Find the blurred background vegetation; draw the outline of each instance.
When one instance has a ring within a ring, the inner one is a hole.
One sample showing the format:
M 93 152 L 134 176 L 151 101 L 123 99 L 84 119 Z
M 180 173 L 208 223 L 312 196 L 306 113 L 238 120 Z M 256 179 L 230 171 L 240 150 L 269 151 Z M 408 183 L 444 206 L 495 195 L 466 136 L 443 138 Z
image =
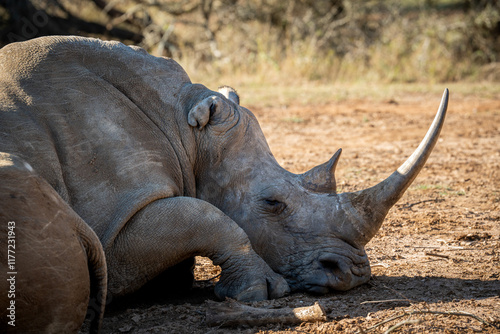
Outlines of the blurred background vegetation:
M 182 64 L 191 77 L 203 81 L 233 77 L 232 84 L 244 81 L 290 84 L 300 81 L 323 82 L 434 83 L 464 81 L 471 82 L 500 81 L 500 0 L 375 0 L 363 1 L 341 0 L 183 0 L 172 1 L 161 0 L 0 0 L 0 45 L 46 35 L 80 35 L 119 40 L 127 44 L 138 44 L 154 55 L 173 57 Z

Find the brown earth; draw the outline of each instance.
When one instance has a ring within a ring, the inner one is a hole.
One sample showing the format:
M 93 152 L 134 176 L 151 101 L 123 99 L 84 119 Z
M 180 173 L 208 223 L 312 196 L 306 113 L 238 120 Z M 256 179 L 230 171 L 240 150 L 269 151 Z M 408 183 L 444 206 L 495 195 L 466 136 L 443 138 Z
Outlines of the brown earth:
M 152 295 L 140 292 L 128 298 L 112 301 L 104 318 L 103 333 L 348 333 L 383 332 L 395 325 L 401 326 L 390 331 L 401 333 L 499 333 L 500 327 L 500 100 L 454 96 L 452 92 L 447 118 L 441 137 L 424 169 L 398 204 L 392 209 L 379 233 L 366 247 L 371 260 L 373 276 L 369 283 L 346 292 L 333 292 L 324 296 L 296 293 L 281 299 L 250 304 L 270 308 L 307 306 L 319 302 L 326 310 L 327 322 L 305 323 L 297 326 L 278 324 L 257 327 L 221 328 L 205 325 L 205 312 L 211 307 L 207 300 L 215 300 L 213 286 L 218 270 L 207 258 L 199 258 L 195 273 L 197 281 L 192 291 L 179 293 L 174 290 L 166 297 L 157 293 Z M 305 107 L 289 106 L 252 109 L 259 120 L 273 152 L 282 166 L 293 172 L 302 172 L 327 160 L 340 146 L 344 150 L 336 171 L 339 191 L 358 190 L 373 185 L 389 175 L 411 154 L 423 137 L 433 118 L 439 102 L 439 96 L 417 94 L 393 98 L 387 101 L 353 100 Z

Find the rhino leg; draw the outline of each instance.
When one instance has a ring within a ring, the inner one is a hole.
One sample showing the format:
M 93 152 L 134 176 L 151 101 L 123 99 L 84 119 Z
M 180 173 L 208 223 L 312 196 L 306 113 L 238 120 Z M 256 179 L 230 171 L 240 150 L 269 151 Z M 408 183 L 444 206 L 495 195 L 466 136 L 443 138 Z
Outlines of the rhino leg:
M 175 197 L 155 201 L 138 212 L 127 224 L 106 252 L 109 274 L 109 292 L 113 295 L 123 295 L 134 291 L 169 268 L 196 255 L 206 256 L 212 259 L 214 264 L 222 266 L 222 274 L 214 292 L 221 298 L 230 297 L 240 300 L 259 300 L 280 297 L 289 291 L 288 285 L 282 277 L 272 271 L 266 263 L 254 252 L 246 235 L 241 228 L 221 211 L 207 202 L 198 199 L 186 197 Z
M 98 282 L 92 289 L 98 296 L 92 299 L 94 317 L 92 332 L 98 331 L 102 317 L 106 295 L 106 272 L 104 253 L 96 235 L 67 204 L 46 181 L 39 177 L 27 163 L 11 154 L 0 153 L 0 261 L 0 270 L 2 277 L 0 285 L 0 316 L 2 320 L 0 324 L 0 332 L 11 332 L 69 333 L 78 331 L 85 318 L 92 282 Z M 16 320 L 10 324 L 6 321 Z

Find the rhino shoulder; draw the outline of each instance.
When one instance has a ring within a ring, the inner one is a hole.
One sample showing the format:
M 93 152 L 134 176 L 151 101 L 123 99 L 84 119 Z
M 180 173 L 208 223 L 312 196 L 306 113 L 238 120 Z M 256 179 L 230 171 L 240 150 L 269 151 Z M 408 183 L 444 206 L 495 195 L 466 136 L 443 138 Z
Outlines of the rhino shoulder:
M 0 50 L 0 69 L 4 72 L 16 74 L 21 77 L 29 77 L 34 72 L 48 69 L 53 71 L 70 67 L 81 66 L 98 75 L 111 81 L 119 82 L 119 80 L 135 74 L 139 76 L 149 77 L 168 76 L 174 78 L 178 82 L 190 82 L 189 76 L 177 62 L 169 58 L 152 56 L 142 48 L 135 46 L 128 46 L 118 41 L 104 41 L 99 39 L 75 36 L 46 36 L 26 41 L 8 44 Z M 73 77 L 74 81 L 78 77 Z

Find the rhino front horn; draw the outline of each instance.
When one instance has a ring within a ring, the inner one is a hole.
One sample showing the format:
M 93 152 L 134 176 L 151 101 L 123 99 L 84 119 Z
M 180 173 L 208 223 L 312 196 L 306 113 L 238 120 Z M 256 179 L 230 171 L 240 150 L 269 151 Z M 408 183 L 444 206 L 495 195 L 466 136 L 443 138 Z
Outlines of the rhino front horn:
M 336 193 L 335 169 L 342 151 L 340 148 L 332 157 L 329 161 L 325 163 L 315 167 L 301 175 L 301 180 L 302 186 L 309 190 L 316 192 L 325 193 Z
M 340 194 L 340 200 L 344 204 L 344 211 L 349 217 L 355 231 L 357 243 L 364 245 L 374 236 L 379 229 L 386 215 L 390 209 L 402 196 L 421 170 L 430 154 L 437 141 L 444 122 L 448 103 L 449 92 L 447 88 L 443 95 L 440 106 L 432 124 L 423 140 L 411 156 L 391 175 L 386 179 L 373 187 L 357 192 Z

